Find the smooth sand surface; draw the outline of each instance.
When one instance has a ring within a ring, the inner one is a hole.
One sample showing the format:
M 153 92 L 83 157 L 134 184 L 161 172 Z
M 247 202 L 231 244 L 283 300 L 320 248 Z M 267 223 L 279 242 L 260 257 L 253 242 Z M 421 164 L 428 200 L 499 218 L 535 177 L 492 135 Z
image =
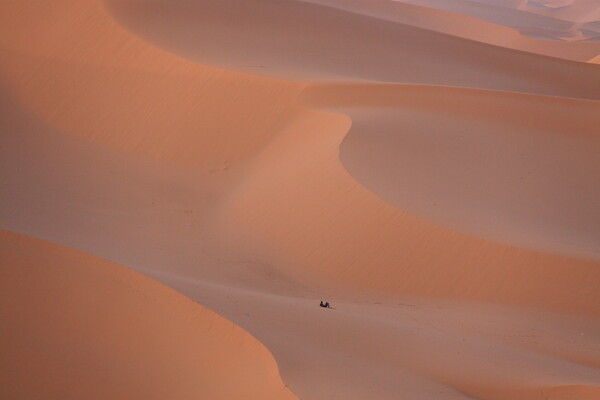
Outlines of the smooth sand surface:
M 593 1 L 529 1 L 505 0 L 398 2 L 246 0 L 65 0 L 46 2 L 11 0 L 0 4 L 0 210 L 2 273 L 2 390 L 8 398 L 72 398 L 375 399 L 595 400 L 600 398 L 600 164 L 600 65 L 594 64 L 599 44 L 573 34 L 584 25 L 593 33 L 597 19 Z M 335 309 L 318 308 L 319 300 L 329 300 Z
M 298 0 L 288 1 L 283 8 L 280 0 L 251 0 L 240 2 L 233 0 L 175 1 L 108 0 L 108 4 L 115 17 L 134 33 L 151 42 L 190 59 L 256 74 L 277 76 L 282 78 L 336 81 L 361 80 L 468 87 L 593 99 L 599 99 L 600 85 L 597 78 L 598 66 L 547 57 L 494 46 L 417 27 Z
M 449 11 L 472 16 L 496 24 L 513 28 L 524 35 L 544 40 L 585 41 L 600 39 L 599 33 L 591 29 L 586 29 L 587 21 L 598 21 L 600 9 L 598 3 L 588 0 L 532 0 L 515 2 L 499 0 L 458 0 L 454 1 L 434 0 L 393 0 L 396 1 Z
M 600 171 L 600 137 L 598 133 L 600 114 L 597 104 L 574 100 L 436 87 L 384 85 L 319 86 L 305 92 L 308 102 L 350 115 L 354 123 L 340 150 L 340 158 L 350 173 L 383 198 L 401 209 L 448 227 L 498 241 L 598 260 L 600 256 L 597 245 L 600 234 L 600 215 L 587 212 L 600 203 L 600 189 L 595 183 L 598 176 L 589 171 Z M 577 239 L 566 239 L 565 231 Z
M 2 361 L 0 396 L 7 399 L 59 398 L 120 399 L 142 398 L 151 399 L 195 399 L 200 398 L 223 399 L 239 398 L 256 399 L 295 399 L 280 379 L 275 362 L 267 350 L 245 331 L 176 292 L 136 272 L 105 260 L 58 245 L 0 230 L 1 309 L 2 324 L 0 328 Z
M 584 41 L 564 43 L 556 40 L 546 40 L 523 35 L 519 31 L 504 24 L 495 23 L 469 15 L 450 11 L 446 9 L 426 7 L 430 4 L 426 2 L 407 2 L 380 0 L 374 0 L 367 2 L 359 0 L 310 0 L 311 3 L 320 4 L 374 17 L 451 35 L 475 41 L 532 53 L 577 61 L 588 61 L 590 57 L 600 53 L 600 44 L 589 41 Z M 446 5 L 451 6 L 454 2 L 447 2 Z M 510 5 L 507 0 L 502 5 Z

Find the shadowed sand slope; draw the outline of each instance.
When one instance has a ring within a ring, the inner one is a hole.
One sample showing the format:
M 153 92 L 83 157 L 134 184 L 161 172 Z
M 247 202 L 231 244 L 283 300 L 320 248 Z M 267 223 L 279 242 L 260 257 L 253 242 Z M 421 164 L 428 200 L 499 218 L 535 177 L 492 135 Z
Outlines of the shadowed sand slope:
M 456 0 L 452 1 L 436 0 L 394 0 L 406 3 L 417 4 L 421 6 L 436 8 L 473 16 L 493 23 L 510 27 L 517 30 L 523 35 L 546 40 L 563 40 L 567 41 L 588 40 L 596 40 L 600 38 L 600 34 L 594 29 L 587 28 L 588 21 L 597 21 L 600 15 L 598 4 L 588 0 L 579 1 L 573 0 L 536 0 L 515 2 L 479 0 Z
M 459 231 L 494 240 L 545 251 L 556 252 L 593 259 L 600 259 L 600 214 L 596 213 L 600 200 L 600 190 L 595 183 L 600 166 L 598 155 L 600 151 L 600 103 L 543 97 L 448 88 L 392 85 L 349 85 L 310 88 L 306 93 L 305 98 L 316 106 L 340 111 L 352 117 L 353 125 L 341 148 L 341 160 L 352 175 L 384 199 L 410 213 Z
M 600 98 L 600 70 L 598 66 L 545 57 L 493 46 L 416 27 L 298 0 L 249 0 L 241 2 L 233 0 L 169 1 L 107 0 L 108 7 L 121 22 L 133 32 L 160 46 L 194 60 L 261 75 L 273 75 L 296 79 L 345 80 L 353 79 L 405 83 L 417 83 L 480 88 L 595 99 Z
M 98 399 L 166 399 L 230 399 L 234 398 L 291 400 L 295 398 L 284 386 L 279 377 L 276 364 L 266 349 L 245 331 L 170 289 L 139 274 L 107 261 L 68 248 L 4 231 L 0 231 L 0 312 L 2 323 L 0 330 L 2 362 L 0 397 L 8 399 L 56 399 L 75 398 Z
M 496 24 L 463 14 L 434 8 L 427 8 L 423 2 L 412 4 L 397 1 L 379 0 L 372 0 L 367 2 L 360 0 L 309 0 L 308 2 L 339 8 L 353 12 L 439 32 L 450 35 L 507 48 L 572 60 L 586 62 L 592 57 L 600 53 L 600 43 L 578 42 L 562 42 L 537 39 L 525 36 L 512 28 Z

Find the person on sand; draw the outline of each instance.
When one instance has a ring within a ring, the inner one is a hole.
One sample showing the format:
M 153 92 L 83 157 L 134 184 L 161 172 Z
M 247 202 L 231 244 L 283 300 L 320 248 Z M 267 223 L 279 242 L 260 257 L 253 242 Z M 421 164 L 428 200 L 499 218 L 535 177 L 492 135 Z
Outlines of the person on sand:
M 327 308 L 331 308 L 329 302 L 326 302 L 320 301 L 320 307 Z

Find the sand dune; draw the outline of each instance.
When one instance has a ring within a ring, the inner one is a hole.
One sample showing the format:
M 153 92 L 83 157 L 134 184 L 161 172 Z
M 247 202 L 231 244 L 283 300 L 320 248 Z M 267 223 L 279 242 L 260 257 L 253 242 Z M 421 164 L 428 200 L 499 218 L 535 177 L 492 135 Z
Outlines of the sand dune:
M 584 22 L 598 20 L 600 17 L 600 8 L 597 2 L 593 0 L 536 0 L 532 1 L 529 1 L 524 5 L 529 11 L 559 19 L 575 22 Z
M 525 36 L 514 29 L 462 14 L 441 9 L 424 7 L 422 3 L 413 4 L 380 0 L 365 2 L 358 0 L 309 0 L 313 3 L 339 8 L 356 13 L 435 31 L 471 40 L 531 53 L 585 62 L 592 56 L 600 53 L 600 44 L 596 43 L 578 42 L 563 43 L 556 41 L 541 40 Z M 505 1 L 498 5 L 505 5 Z
M 597 399 L 600 386 L 600 296 L 598 179 L 600 68 L 594 64 L 599 44 L 574 35 L 575 30 L 596 31 L 594 2 L 495 0 L 438 2 L 227 0 L 62 0 L 54 2 L 6 1 L 0 7 L 0 211 L 3 299 L 3 371 L 2 397 L 35 398 L 39 393 L 90 398 L 218 398 L 385 399 Z M 333 302 L 333 311 L 317 307 L 321 298 Z
M 598 326 L 597 320 L 553 313 L 542 313 L 517 307 L 492 307 L 470 302 L 463 303 L 439 302 L 408 297 L 367 300 L 353 292 L 349 298 L 333 298 L 335 310 L 322 310 L 315 306 L 314 295 L 292 296 L 288 294 L 278 295 L 208 284 L 195 280 L 163 276 L 161 279 L 193 298 L 201 298 L 204 303 L 253 332 L 273 353 L 278 360 L 286 382 L 300 398 L 319 399 L 335 398 L 360 399 L 370 398 L 397 399 L 399 395 L 417 399 L 524 398 L 542 399 L 550 393 L 559 394 L 593 393 L 598 384 L 598 352 L 593 350 Z
M 169 161 L 188 163 L 202 163 L 206 169 L 221 167 L 224 162 L 232 163 L 250 154 L 271 136 L 279 121 L 284 118 L 290 103 L 299 92 L 299 85 L 256 78 L 191 63 L 148 45 L 120 28 L 106 13 L 98 1 L 65 1 L 58 4 L 37 4 L 29 9 L 12 2 L 2 15 L 7 23 L 2 41 L 2 69 L 6 83 L 26 105 L 50 125 L 67 132 L 116 148 Z M 29 33 L 40 26 L 51 25 L 52 21 L 57 25 L 46 28 L 57 34 L 40 41 Z M 13 24 L 11 16 L 21 12 L 26 23 Z M 239 139 L 240 128 L 246 132 L 245 139 Z M 86 20 L 93 20 L 94 24 L 81 24 Z M 57 94 L 62 98 L 60 102 L 55 101 Z M 67 40 L 75 35 L 79 40 Z
M 600 171 L 597 155 L 600 151 L 600 107 L 598 103 L 512 94 L 432 87 L 417 87 L 386 85 L 357 85 L 314 88 L 305 93 L 309 103 L 352 116 L 353 125 L 341 148 L 341 160 L 352 175 L 380 196 L 401 209 L 456 230 L 506 243 L 597 260 L 600 255 L 597 241 L 600 236 L 600 219 L 586 212 L 600 203 L 600 193 L 594 183 L 596 176 L 589 171 Z M 572 239 L 567 239 L 564 232 L 569 232 Z
M 256 252 L 263 247 L 262 259 L 270 259 L 273 264 L 295 266 L 291 275 L 331 290 L 328 286 L 347 286 L 370 293 L 379 293 L 383 291 L 519 303 L 531 306 L 541 306 L 595 314 L 598 308 L 595 292 L 600 275 L 596 264 L 497 244 L 438 227 L 400 211 L 357 183 L 345 170 L 337 157 L 337 150 L 349 126 L 347 117 L 309 112 L 289 128 L 257 161 L 254 172 L 231 198 L 222 213 L 231 231 L 227 236 L 232 238 L 242 226 L 239 242 L 246 243 Z M 323 138 L 320 129 L 329 118 L 327 139 Z M 388 174 L 381 177 L 381 181 L 396 179 Z
M 245 331 L 179 294 L 137 273 L 107 261 L 67 248 L 1 230 L 0 235 L 2 279 L 1 301 L 2 373 L 0 394 L 3 398 L 20 399 L 45 398 L 49 399 L 82 398 L 98 399 L 165 398 L 183 399 L 202 398 L 295 399 L 279 378 L 276 364 L 266 349 Z
M 522 34 L 530 37 L 548 40 L 570 40 L 597 39 L 598 35 L 593 32 L 588 37 L 581 28 L 581 17 L 585 16 L 585 20 L 597 18 L 598 5 L 583 1 L 579 2 L 568 0 L 549 0 L 531 1 L 512 3 L 491 1 L 469 0 L 446 1 L 442 0 L 427 0 L 423 1 L 407 0 L 394 0 L 401 2 L 435 8 L 472 16 L 496 24 L 513 28 Z
M 599 99 L 598 66 L 554 59 L 493 46 L 401 24 L 296 0 L 287 2 L 285 8 L 276 0 L 252 0 L 241 3 L 230 0 L 189 2 L 114 0 L 108 2 L 111 11 L 131 31 L 164 48 L 191 59 L 254 74 L 313 80 L 363 80 L 468 87 L 582 98 Z M 246 15 L 253 15 L 253 19 L 247 20 Z M 210 21 L 222 21 L 218 25 Z

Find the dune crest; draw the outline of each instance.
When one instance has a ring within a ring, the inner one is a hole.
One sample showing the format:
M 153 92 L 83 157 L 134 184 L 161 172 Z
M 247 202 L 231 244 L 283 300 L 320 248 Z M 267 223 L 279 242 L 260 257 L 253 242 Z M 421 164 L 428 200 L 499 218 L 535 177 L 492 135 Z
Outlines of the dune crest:
M 316 107 L 344 113 L 352 118 L 353 126 L 340 148 L 340 157 L 346 169 L 364 185 L 398 208 L 447 228 L 480 237 L 521 247 L 593 260 L 599 260 L 600 215 L 587 212 L 600 202 L 600 191 L 593 182 L 597 176 L 589 171 L 599 171 L 600 138 L 596 129 L 600 124 L 600 104 L 596 102 L 428 86 L 390 85 L 334 85 L 308 88 L 303 97 Z
M 343 114 L 311 110 L 297 116 L 251 165 L 245 183 L 231 194 L 220 211 L 227 237 L 239 248 L 248 248 L 275 265 L 284 265 L 287 273 L 301 281 L 344 293 L 350 288 L 365 293 L 398 293 L 515 304 L 596 315 L 600 312 L 600 304 L 593 288 L 600 285 L 600 273 L 597 263 L 500 244 L 440 227 L 416 217 L 386 202 L 355 180 L 345 169 L 338 157 L 339 146 L 351 125 L 351 120 Z
M 510 27 L 518 31 L 523 35 L 542 40 L 561 40 L 568 41 L 591 40 L 600 38 L 600 33 L 584 28 L 586 21 L 593 20 L 598 11 L 599 7 L 586 0 L 581 1 L 571 0 L 531 0 L 514 3 L 501 1 L 477 0 L 456 0 L 452 1 L 436 0 L 393 0 L 405 3 L 419 5 L 468 15 L 500 25 Z M 582 16 L 587 16 L 583 21 Z
M 476 88 L 589 99 L 600 99 L 600 85 L 597 81 L 598 67 L 590 64 L 557 59 L 477 42 L 418 27 L 300 0 L 289 0 L 283 8 L 279 0 L 225 0 L 175 1 L 106 0 L 107 6 L 113 16 L 127 29 L 154 44 L 191 60 L 262 76 L 278 77 L 296 81 L 346 82 L 350 80 L 424 84 Z
M 471 40 L 507 48 L 576 61 L 587 62 L 592 55 L 600 51 L 600 43 L 552 41 L 525 36 L 515 29 L 480 19 L 473 16 L 438 8 L 430 8 L 421 2 L 410 2 L 379 0 L 374 0 L 367 2 L 359 0 L 303 0 L 309 2 L 338 8 L 360 14 L 422 28 Z M 510 2 L 500 2 L 499 6 L 507 6 Z

